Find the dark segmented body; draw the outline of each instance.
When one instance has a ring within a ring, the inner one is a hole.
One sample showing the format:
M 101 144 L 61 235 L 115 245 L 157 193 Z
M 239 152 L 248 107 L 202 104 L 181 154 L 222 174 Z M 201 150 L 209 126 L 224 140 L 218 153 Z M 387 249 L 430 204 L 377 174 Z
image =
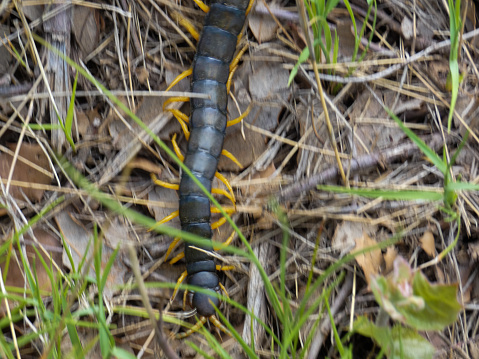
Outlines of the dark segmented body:
M 243 27 L 250 0 L 211 0 L 210 10 L 206 16 L 202 33 L 197 48 L 197 53 L 194 60 L 191 87 L 192 92 L 209 94 L 212 99 L 191 99 L 190 136 L 184 163 L 211 193 L 211 186 L 223 145 L 227 120 L 227 91 L 226 84 L 229 73 L 229 67 L 235 53 L 237 38 Z M 182 230 L 207 238 L 205 246 L 195 245 L 207 252 L 199 251 L 186 244 L 185 253 L 188 277 L 188 284 L 195 285 L 219 293 L 219 281 L 214 260 L 208 253 L 211 249 L 212 228 L 211 223 L 210 201 L 189 176 L 183 173 L 179 190 L 179 213 Z M 208 317 L 216 313 L 208 300 L 210 300 L 218 307 L 219 301 L 215 296 L 199 293 L 193 293 L 190 303 L 199 315 Z

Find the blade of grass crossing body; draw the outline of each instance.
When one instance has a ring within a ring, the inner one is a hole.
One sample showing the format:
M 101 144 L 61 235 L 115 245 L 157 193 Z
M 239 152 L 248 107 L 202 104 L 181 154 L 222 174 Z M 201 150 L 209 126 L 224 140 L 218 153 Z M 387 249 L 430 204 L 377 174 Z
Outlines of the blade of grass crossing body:
M 221 214 L 225 217 L 227 221 L 237 233 L 244 246 L 247 248 L 249 255 L 248 257 L 258 269 L 268 295 L 272 295 L 274 291 L 266 273 L 259 262 L 250 245 L 235 223 L 218 202 L 196 177 L 192 173 L 167 145 L 162 141 L 127 107 L 123 103 L 92 76 L 79 66 L 71 59 L 67 57 L 62 53 L 38 36 L 33 34 L 34 39 L 59 56 L 83 75 L 88 80 L 96 86 L 113 102 L 122 110 L 126 113 L 171 157 L 205 194 L 209 199 L 219 210 Z M 135 215 L 131 212 L 126 212 L 122 206 L 106 197 L 86 180 L 75 170 L 72 167 L 66 160 L 59 159 L 59 162 L 68 167 L 71 173 L 75 174 L 76 184 L 84 188 L 95 191 L 98 199 L 105 205 L 114 210 L 120 214 L 128 214 L 132 218 L 136 218 L 142 224 L 150 222 L 149 228 L 155 226 L 155 230 L 161 233 L 174 237 L 178 236 L 187 241 L 191 239 L 195 240 L 200 238 L 187 232 L 179 231 L 164 225 L 156 226 L 157 222 L 145 221 L 146 216 Z M 273 309 L 279 313 L 281 308 L 278 300 L 273 294 L 270 298 Z

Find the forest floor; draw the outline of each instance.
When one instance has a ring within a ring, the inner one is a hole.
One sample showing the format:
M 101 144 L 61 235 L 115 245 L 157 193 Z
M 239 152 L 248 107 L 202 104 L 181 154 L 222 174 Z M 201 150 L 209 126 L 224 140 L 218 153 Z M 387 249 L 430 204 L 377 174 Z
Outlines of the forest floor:
M 183 308 L 183 290 L 171 301 L 174 285 L 186 267 L 184 258 L 172 265 L 167 262 L 184 251 L 180 243 L 166 259 L 166 253 L 180 226 L 178 216 L 165 223 L 174 230 L 153 225 L 178 210 L 178 192 L 155 184 L 152 177 L 177 186 L 182 169 L 169 153 L 185 153 L 187 141 L 177 117 L 189 113 L 189 102 L 185 99 L 164 104 L 170 97 L 191 97 L 189 78 L 164 92 L 178 75 L 192 66 L 198 42 L 187 28 L 202 29 L 205 13 L 191 0 L 122 0 L 115 2 L 1 2 L 0 87 L 0 166 L 1 290 L 0 351 L 3 357 L 161 357 L 165 355 L 148 317 L 164 312 L 160 327 L 171 351 L 184 358 L 209 356 L 343 358 L 386 357 L 419 358 L 479 358 L 479 269 L 479 180 L 478 81 L 479 41 L 477 1 L 464 0 L 453 15 L 446 0 L 400 0 L 364 1 L 329 1 L 322 9 L 318 0 L 307 21 L 296 3 L 256 0 L 236 49 L 246 49 L 232 78 L 227 117 L 232 120 L 251 109 L 245 120 L 228 128 L 224 146 L 242 166 L 223 156 L 217 169 L 231 185 L 236 205 L 226 196 L 216 196 L 238 229 L 227 223 L 214 230 L 214 241 L 223 242 L 234 232 L 230 249 L 217 252 L 217 263 L 235 268 L 218 274 L 232 302 L 219 308 L 241 339 L 253 348 L 250 353 L 236 337 L 220 332 L 210 323 L 184 341 L 173 336 L 186 330 L 177 321 L 196 322 L 194 314 Z M 318 56 L 315 66 L 303 49 L 313 43 Z M 450 54 L 455 33 L 459 38 L 457 62 Z M 425 291 L 418 290 L 417 278 L 427 278 Z M 264 327 L 246 315 L 243 306 L 264 323 Z M 140 276 L 146 284 L 147 296 L 139 290 Z M 460 76 L 456 83 L 450 69 L 456 65 Z M 213 186 L 231 192 L 217 179 Z M 451 32 L 451 15 L 459 26 Z M 214 213 L 213 221 L 221 220 L 222 214 Z M 153 308 L 147 313 L 145 301 Z

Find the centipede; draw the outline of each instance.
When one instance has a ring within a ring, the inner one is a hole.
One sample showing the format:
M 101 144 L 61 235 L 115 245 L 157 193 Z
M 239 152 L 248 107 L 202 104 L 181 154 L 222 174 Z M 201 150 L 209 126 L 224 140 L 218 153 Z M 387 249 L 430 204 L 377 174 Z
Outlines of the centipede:
M 191 113 L 189 119 L 190 131 L 184 163 L 204 187 L 210 192 L 223 146 L 226 132 L 228 96 L 227 82 L 230 75 L 230 67 L 235 54 L 239 35 L 243 29 L 247 15 L 254 0 L 211 0 L 197 47 L 197 51 L 193 60 L 191 83 L 191 92 L 210 95 L 208 99 L 194 98 L 190 100 Z M 183 173 L 180 180 L 179 191 L 179 216 L 182 230 L 204 238 L 201 243 L 193 245 L 186 243 L 184 253 L 186 264 L 187 284 L 205 289 L 200 292 L 189 290 L 186 296 L 186 302 L 200 317 L 199 322 L 187 332 L 178 334 L 176 338 L 184 338 L 200 328 L 208 319 L 217 327 L 226 332 L 228 332 L 215 316 L 215 310 L 220 304 L 221 285 L 212 251 L 212 231 L 210 200 L 189 175 Z

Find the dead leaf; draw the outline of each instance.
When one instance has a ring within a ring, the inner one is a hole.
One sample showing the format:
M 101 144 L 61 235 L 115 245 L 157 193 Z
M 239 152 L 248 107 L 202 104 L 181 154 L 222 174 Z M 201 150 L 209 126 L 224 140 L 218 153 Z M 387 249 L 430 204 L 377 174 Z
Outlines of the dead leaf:
M 55 216 L 55 220 L 68 246 L 72 256 L 75 267 L 76 269 L 86 254 L 88 256 L 87 261 L 94 253 L 93 232 L 87 229 L 77 220 L 73 218 L 72 213 L 74 213 L 73 207 L 69 207 Z M 104 294 L 108 299 L 111 299 L 118 286 L 124 283 L 126 270 L 118 257 L 117 257 L 109 273 L 106 283 Z M 104 268 L 112 253 L 112 249 L 103 244 L 102 251 L 102 258 L 101 267 Z M 63 264 L 71 270 L 71 263 L 65 251 L 63 257 Z M 87 274 L 95 277 L 95 271 L 92 263 Z
M 98 47 L 100 38 L 100 32 L 99 15 L 97 11 L 91 7 L 81 6 L 76 6 L 73 8 L 72 25 L 72 30 L 78 45 L 81 50 L 81 58 L 87 57 L 89 55 Z
M 384 257 L 385 267 L 384 271 L 384 275 L 386 275 L 392 271 L 393 267 L 394 260 L 395 260 L 398 254 L 398 253 L 395 247 L 388 247 L 383 257 Z
M 356 245 L 356 239 L 362 236 L 365 231 L 369 235 L 374 235 L 377 231 L 377 227 L 368 225 L 361 223 L 348 221 L 344 221 L 336 227 L 335 232 L 332 239 L 331 244 L 334 250 L 340 250 L 340 256 L 343 256 L 350 252 Z
M 274 20 L 269 14 L 267 9 L 263 3 L 259 2 L 258 1 L 252 13 L 249 17 L 248 21 L 249 27 L 254 36 L 259 44 L 272 40 L 276 37 L 276 33 L 278 26 Z M 279 5 L 274 3 L 267 5 L 271 8 L 279 8 Z
M 383 262 L 383 258 L 380 250 L 377 249 L 372 251 L 359 255 L 355 257 L 356 261 L 363 271 L 365 275 L 368 286 L 371 280 L 372 276 L 379 274 L 381 270 L 381 266 Z M 362 236 L 354 239 L 356 243 L 355 252 L 375 245 L 378 243 L 374 239 L 370 238 L 364 231 Z
M 49 170 L 50 166 L 48 158 L 44 153 L 42 149 L 39 145 L 23 143 L 20 148 L 19 155 L 16 161 L 12 176 L 12 180 L 16 181 L 25 182 L 25 187 L 21 187 L 12 185 L 9 191 L 10 195 L 17 199 L 24 199 L 24 194 L 30 201 L 39 202 L 42 198 L 44 193 L 43 189 L 34 188 L 34 184 L 42 184 L 46 185 L 51 183 L 53 175 Z M 5 152 L 0 154 L 0 178 L 7 179 L 10 172 L 17 144 L 8 144 L 8 148 L 3 147 L 2 150 Z
M 400 142 L 405 136 L 403 131 L 398 127 L 393 124 L 389 125 L 388 115 L 380 104 L 376 101 L 371 93 L 366 91 L 357 97 L 352 107 L 350 118 L 354 119 L 357 125 L 356 136 L 358 140 L 356 145 L 357 155 L 364 154 L 380 149 L 388 148 Z M 396 102 L 397 93 L 393 91 L 385 91 L 376 93 L 383 99 L 385 105 L 390 108 L 395 104 L 395 112 L 397 115 L 400 111 L 398 109 L 404 108 L 408 109 L 400 99 Z M 418 105 L 414 104 L 415 108 Z
M 421 247 L 426 253 L 430 258 L 434 257 L 436 253 L 435 248 L 435 241 L 434 236 L 431 231 L 426 231 L 419 240 L 421 244 Z

